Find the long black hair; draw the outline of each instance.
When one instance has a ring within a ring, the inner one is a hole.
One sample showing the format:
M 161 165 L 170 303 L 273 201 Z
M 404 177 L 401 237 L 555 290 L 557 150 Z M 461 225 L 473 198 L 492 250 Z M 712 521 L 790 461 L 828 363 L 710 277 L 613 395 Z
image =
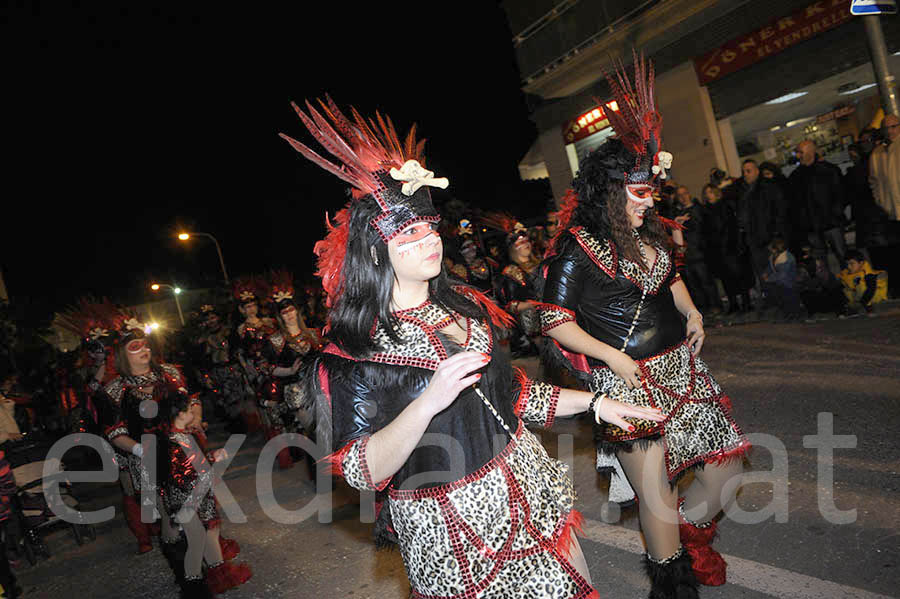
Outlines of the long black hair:
M 372 197 L 368 196 L 354 202 L 351 208 L 347 249 L 342 272 L 342 294 L 336 299 L 329 316 L 330 324 L 328 337 L 346 352 L 355 358 L 363 358 L 380 349 L 372 338 L 373 327 L 377 322 L 386 324 L 388 335 L 395 341 L 400 341 L 395 330 L 398 323 L 391 310 L 393 287 L 396 277 L 391 264 L 387 246 L 369 222 L 383 212 Z M 429 281 L 429 299 L 445 310 L 455 312 L 465 317 L 486 318 L 486 313 L 472 301 L 453 290 L 442 265 L 440 274 Z M 373 260 L 371 248 L 374 248 L 377 264 Z

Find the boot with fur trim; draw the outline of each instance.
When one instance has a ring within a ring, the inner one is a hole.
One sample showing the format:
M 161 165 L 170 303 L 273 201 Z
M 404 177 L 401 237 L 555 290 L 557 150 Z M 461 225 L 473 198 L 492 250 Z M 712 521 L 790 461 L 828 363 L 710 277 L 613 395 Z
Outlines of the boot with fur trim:
M 684 547 L 691 556 L 694 572 L 699 582 L 704 585 L 711 586 L 719 586 L 726 583 L 726 563 L 722 556 L 710 546 L 716 534 L 717 526 L 714 520 L 704 524 L 696 524 L 686 518 L 683 509 L 683 497 L 679 502 L 679 529 L 681 541 Z
M 651 590 L 647 599 L 698 599 L 698 583 L 692 569 L 690 556 L 682 547 L 673 555 L 663 560 L 656 560 L 645 554 L 645 565 L 651 581 Z

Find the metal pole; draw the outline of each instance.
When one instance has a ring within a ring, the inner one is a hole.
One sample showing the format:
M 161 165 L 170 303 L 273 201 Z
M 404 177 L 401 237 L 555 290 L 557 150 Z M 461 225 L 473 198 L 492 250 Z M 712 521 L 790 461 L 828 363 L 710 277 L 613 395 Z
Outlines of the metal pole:
M 207 234 L 213 241 L 217 249 L 218 255 L 226 286 L 230 285 L 229 279 L 227 273 L 224 261 L 222 252 L 219 244 L 215 237 L 211 235 Z
M 865 25 L 868 41 L 872 64 L 881 97 L 883 108 L 886 114 L 893 114 L 900 117 L 900 106 L 894 84 L 894 76 L 890 73 L 888 65 L 888 54 L 879 15 L 867 15 L 862 17 Z
M 179 294 L 174 292 L 173 289 L 173 293 L 178 313 L 179 317 L 182 327 L 186 326 L 185 325 L 185 321 L 183 315 L 182 309 L 180 305 Z

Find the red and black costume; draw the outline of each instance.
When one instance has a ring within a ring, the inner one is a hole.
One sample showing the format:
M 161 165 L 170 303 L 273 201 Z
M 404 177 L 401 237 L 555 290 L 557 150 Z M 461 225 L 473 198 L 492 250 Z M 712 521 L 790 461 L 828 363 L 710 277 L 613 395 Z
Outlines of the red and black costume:
M 574 493 L 566 465 L 549 457 L 536 437 L 525 428 L 524 421 L 549 427 L 554 421 L 559 388 L 514 375 L 505 352 L 496 344 L 492 321 L 509 323 L 510 318 L 474 288 L 455 287 L 453 298 L 481 317 L 464 316 L 431 300 L 411 309 L 392 312 L 391 322 L 375 322 L 366 343 L 375 350 L 351 356 L 338 344 L 329 344 L 310 366 L 308 402 L 315 400 L 319 443 L 335 450 L 328 458 L 335 471 L 356 489 L 375 491 L 381 504 L 375 529 L 377 544 L 398 543 L 415 597 L 473 598 L 478 597 L 596 597 L 596 593 L 566 557 L 570 528 L 578 516 L 573 509 Z M 330 100 L 324 108 L 334 128 L 308 103 L 312 118 L 297 110 L 310 132 L 345 164 L 344 170 L 330 164 L 296 140 L 288 139 L 297 150 L 353 185 L 356 200 L 338 214 L 326 239 L 318 244 L 319 272 L 332 300 L 342 301 L 350 283 L 343 264 L 349 238 L 370 233 L 350 227 L 356 209 L 378 214 L 371 222 L 385 244 L 411 223 L 438 221 L 427 186 L 447 186 L 447 181 L 422 168 L 421 148 L 410 134 L 405 145 L 399 142 L 390 122 L 378 117 L 379 126 L 365 121 L 354 111 L 354 121 L 347 120 Z M 441 362 L 459 351 L 478 351 L 492 357 L 477 385 L 464 390 L 450 406 L 431 419 L 424 436 L 398 471 L 386 480 L 372 479 L 366 452 L 370 438 L 383 429 L 425 389 Z M 468 333 L 462 344 L 452 341 L 440 331 L 455 321 Z
M 616 453 L 660 441 L 665 469 L 672 486 L 686 470 L 740 459 L 750 445 L 731 415 L 730 400 L 688 344 L 685 325 L 671 290 L 680 281 L 670 249 L 654 244 L 656 258 L 651 264 L 646 257 L 643 238 L 659 239 L 644 222 L 624 241 L 615 237 L 610 210 L 626 210 L 624 206 L 609 207 L 611 190 L 625 194 L 624 205 L 634 204 L 628 184 L 641 191 L 657 185 L 671 165 L 672 155 L 661 151 L 661 117 L 655 109 L 652 68 L 636 58 L 634 84 L 621 68 L 615 77 L 607 77 L 619 110 L 607 111 L 618 138 L 611 138 L 582 161 L 579 174 L 560 211 L 560 232 L 552 242 L 544 265 L 545 282 L 541 307 L 542 330 L 546 334 L 571 321 L 591 337 L 632 358 L 640 372 L 640 386 L 633 388 L 601 360 L 568 351 L 554 339 L 549 345 L 551 357 L 568 367 L 586 388 L 626 403 L 661 410 L 666 417 L 661 423 L 632 419 L 633 431 L 604 423 L 598 431 L 598 470 L 613 468 L 620 474 L 611 481 L 610 496 L 616 501 L 635 497 L 629 486 L 626 496 L 615 497 L 621 483 L 628 487 Z M 706 543 L 695 543 L 699 527 L 685 524 L 681 536 L 683 547 L 670 556 L 646 556 L 653 583 L 652 597 L 682 597 L 674 589 L 698 584 L 691 572 L 691 562 L 698 579 L 705 584 L 724 584 L 725 563 L 709 546 L 711 534 L 703 533 Z M 633 243 L 644 265 L 627 258 L 624 243 Z M 640 476 L 638 462 L 628 476 Z M 704 528 L 716 526 L 712 520 Z

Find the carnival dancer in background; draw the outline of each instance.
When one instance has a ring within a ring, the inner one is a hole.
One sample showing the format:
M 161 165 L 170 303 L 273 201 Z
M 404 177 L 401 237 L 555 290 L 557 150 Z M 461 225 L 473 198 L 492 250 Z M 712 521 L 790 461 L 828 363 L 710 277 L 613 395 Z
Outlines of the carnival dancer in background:
M 607 113 L 617 135 L 585 158 L 560 217 L 562 232 L 549 253 L 542 308 L 542 328 L 555 342 L 556 354 L 590 390 L 611 395 L 632 406 L 657 407 L 666 415 L 663 423 L 631 418 L 626 425 L 608 424 L 601 431 L 598 457 L 617 457 L 639 499 L 639 515 L 647 550 L 645 561 L 652 583 L 651 598 L 696 598 L 696 584 L 719 585 L 725 583 L 725 561 L 709 546 L 717 529 L 714 518 L 734 497 L 742 472 L 741 457 L 750 446 L 731 416 L 730 402 L 698 355 L 704 342 L 703 319 L 673 266 L 668 235 L 653 208 L 653 191 L 671 165 L 672 155 L 660 150 L 662 118 L 656 110 L 653 95 L 653 69 L 635 56 L 633 84 L 620 64 L 617 76 L 607 78 L 620 111 Z M 695 480 L 680 499 L 676 482 L 687 470 L 694 470 Z
M 309 367 L 310 398 L 315 398 L 320 445 L 336 450 L 328 458 L 337 473 L 356 489 L 376 491 L 377 501 L 389 503 L 377 512 L 376 544 L 398 543 L 411 585 L 411 597 L 596 597 L 581 549 L 571 530 L 578 519 L 573 507 L 574 491 L 564 463 L 551 459 L 521 419 L 548 427 L 556 416 L 594 409 L 602 417 L 625 426 L 622 415 L 659 418 L 655 410 L 629 407 L 614 401 L 514 376 L 505 351 L 495 341 L 494 325 L 511 319 L 479 291 L 467 286 L 452 287 L 442 267 L 442 241 L 435 229 L 440 219 L 431 201 L 429 187 L 447 188 L 448 182 L 423 168 L 422 146 L 411 132 L 401 144 L 389 119 L 365 120 L 354 110 L 351 123 L 329 98 L 324 110 L 331 123 L 307 102 L 311 116 L 294 106 L 309 131 L 344 164 L 334 166 L 301 143 L 282 134 L 298 152 L 352 185 L 353 201 L 336 215 L 327 238 L 316 245 L 318 269 L 331 304 L 329 338 L 331 343 Z M 450 439 L 459 459 L 451 461 L 447 449 L 433 446 Z
M 243 373 L 231 359 L 230 342 L 230 332 L 222 321 L 216 308 L 210 304 L 205 304 L 200 308 L 203 332 L 198 341 L 203 349 L 206 365 L 205 369 L 213 386 L 212 389 L 216 397 L 217 406 L 227 423 L 226 430 L 231 433 L 246 433 L 247 429 L 243 414 L 243 406 L 246 389 L 243 379 Z
M 196 429 L 195 414 L 191 409 L 192 400 L 183 390 L 169 389 L 160 402 L 160 411 L 167 425 L 158 432 L 157 471 L 160 477 L 159 486 L 164 510 L 170 521 L 180 523 L 185 537 L 179 540 L 179 547 L 173 552 L 172 565 L 184 599 L 203 599 L 241 585 L 251 578 L 252 572 L 248 565 L 231 563 L 223 556 L 218 505 L 213 492 L 213 475 L 211 462 L 226 458 L 223 448 L 205 455 L 194 433 Z M 205 492 L 194 493 L 198 483 L 206 487 Z
M 267 377 L 262 390 L 261 401 L 266 411 L 268 426 L 267 435 L 269 439 L 285 432 L 296 432 L 302 434 L 311 426 L 311 415 L 304 410 L 302 384 L 298 373 L 304 357 L 311 351 L 319 349 L 317 336 L 307 328 L 294 300 L 293 276 L 287 270 L 276 270 L 270 274 L 270 298 L 279 329 L 270 335 L 262 351 Z M 293 466 L 293 458 L 289 448 L 285 447 L 278 452 L 278 465 L 284 469 Z
M 248 431 L 258 430 L 261 425 L 257 404 L 257 391 L 262 384 L 263 374 L 260 370 L 263 359 L 262 352 L 268 338 L 276 329 L 276 325 L 272 318 L 260 316 L 259 298 L 264 285 L 257 277 L 243 277 L 236 280 L 233 287 L 235 300 L 238 311 L 243 319 L 235 328 L 234 339 L 231 345 L 233 360 L 239 363 L 244 371 L 246 384 L 243 412 Z
M 81 353 L 73 376 L 76 382 L 78 401 L 69 414 L 70 432 L 99 432 L 100 426 L 97 404 L 102 387 L 116 377 L 111 351 L 115 344 L 117 335 L 108 319 L 116 310 L 108 299 L 99 301 L 91 298 L 81 298 L 78 302 L 60 315 L 59 324 L 64 328 L 77 335 L 81 342 Z
M 534 255 L 533 248 L 528 229 L 511 215 L 499 213 L 491 213 L 481 217 L 481 224 L 505 232 L 504 245 L 509 264 L 504 267 L 495 281 L 497 303 L 515 318 L 517 329 L 510 340 L 513 357 L 518 357 L 538 354 L 538 349 L 536 343 L 540 343 L 540 325 L 538 313 L 536 309 L 540 298 L 538 292 L 540 259 Z
M 132 311 L 120 310 L 115 321 L 119 339 L 114 351 L 115 367 L 119 375 L 104 387 L 103 418 L 106 437 L 117 451 L 117 459 L 126 466 L 126 475 L 120 478 L 124 496 L 125 517 L 129 527 L 138 540 L 138 553 L 152 551 L 151 526 L 141 518 L 141 488 L 147 487 L 151 497 L 156 497 L 156 487 L 142 461 L 143 447 L 140 440 L 143 434 L 155 434 L 165 421 L 151 405 L 140 406 L 145 401 L 157 402 L 170 386 L 187 393 L 182 375 L 176 366 L 154 361 L 147 336 L 151 330 Z M 162 513 L 162 538 L 164 551 L 170 550 L 178 537 L 177 530 L 155 502 L 148 507 Z M 195 410 L 200 410 L 199 402 L 196 402 Z

